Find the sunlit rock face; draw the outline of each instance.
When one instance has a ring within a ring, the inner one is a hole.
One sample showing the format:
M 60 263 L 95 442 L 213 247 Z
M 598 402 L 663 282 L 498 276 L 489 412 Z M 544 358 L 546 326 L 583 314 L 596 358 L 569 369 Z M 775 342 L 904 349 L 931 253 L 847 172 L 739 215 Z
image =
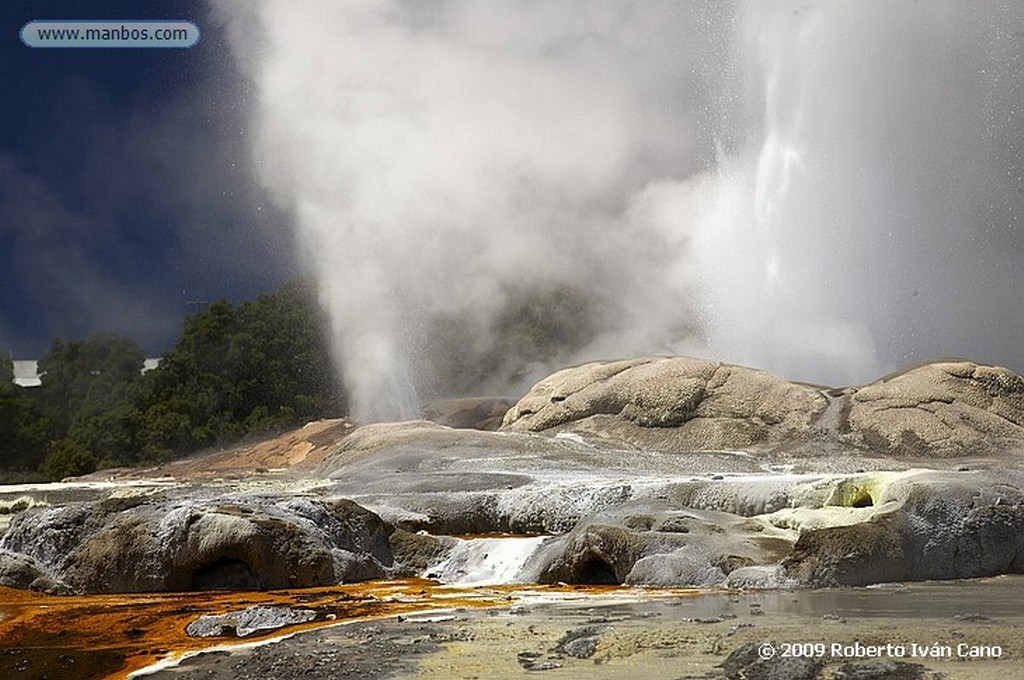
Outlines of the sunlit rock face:
M 608 362 L 595 362 L 563 370 L 536 384 L 506 415 L 501 429 L 512 432 L 575 433 L 648 449 L 672 452 L 715 449 L 759 451 L 805 450 L 834 446 L 886 455 L 932 457 L 996 455 L 1021 450 L 1024 439 L 1024 379 L 1007 369 L 961 360 L 942 361 L 921 365 L 863 386 L 832 388 L 793 383 L 763 371 L 697 359 L 667 357 Z
M 1005 368 L 978 364 L 968 361 L 945 361 L 922 365 L 888 377 L 852 391 L 845 407 L 847 414 L 844 425 L 843 439 L 859 447 L 897 455 L 938 456 L 986 455 L 991 453 L 1020 452 L 1024 449 L 1024 378 Z
M 825 411 L 828 401 L 819 389 L 789 382 L 767 372 L 700 359 L 676 357 L 590 363 L 560 371 L 540 382 L 504 416 L 504 431 L 567 432 L 599 436 L 625 444 L 664 451 L 715 449 L 737 449 L 774 447 L 805 432 Z

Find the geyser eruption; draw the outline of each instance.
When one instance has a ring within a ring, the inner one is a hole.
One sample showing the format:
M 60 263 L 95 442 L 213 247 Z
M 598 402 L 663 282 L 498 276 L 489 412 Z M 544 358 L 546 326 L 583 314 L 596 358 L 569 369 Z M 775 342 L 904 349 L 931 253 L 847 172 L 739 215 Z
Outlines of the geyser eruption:
M 464 357 L 499 357 L 508 350 L 495 336 L 503 316 L 542 296 L 566 291 L 585 320 L 586 338 L 562 349 L 559 361 L 666 352 L 690 353 L 772 369 L 791 378 L 839 384 L 867 379 L 892 366 L 944 354 L 966 354 L 995 361 L 1008 351 L 984 324 L 1021 324 L 1012 277 L 1020 274 L 1019 242 L 1009 238 L 1021 207 L 1019 34 L 1022 10 L 1000 4 L 856 2 L 818 4 L 629 2 L 289 2 L 267 0 L 218 4 L 240 61 L 253 82 L 253 150 L 258 176 L 276 201 L 291 212 L 333 318 L 337 353 L 357 417 L 366 420 L 408 418 L 417 412 L 416 388 L 432 394 L 450 388 L 438 374 L 439 330 L 465 328 Z

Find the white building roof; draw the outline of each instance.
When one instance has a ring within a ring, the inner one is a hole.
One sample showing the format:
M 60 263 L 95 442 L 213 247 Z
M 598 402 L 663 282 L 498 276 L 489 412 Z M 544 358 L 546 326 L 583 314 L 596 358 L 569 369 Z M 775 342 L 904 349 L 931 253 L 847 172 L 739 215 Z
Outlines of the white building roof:
M 14 374 L 14 383 L 22 387 L 37 387 L 41 385 L 41 380 L 38 374 L 38 362 L 35 360 L 13 360 Z M 145 358 L 142 374 L 157 367 L 161 358 Z
M 14 383 L 22 387 L 35 387 L 41 385 L 41 381 L 38 375 L 38 363 L 34 360 L 13 360 L 14 379 Z

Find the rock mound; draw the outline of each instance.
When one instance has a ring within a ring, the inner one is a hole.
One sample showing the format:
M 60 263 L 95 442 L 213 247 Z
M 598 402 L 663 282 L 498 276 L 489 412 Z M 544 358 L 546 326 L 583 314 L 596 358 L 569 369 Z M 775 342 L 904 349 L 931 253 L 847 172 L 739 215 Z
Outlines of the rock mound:
M 7 551 L 0 574 L 0 584 L 24 588 L 26 578 L 48 574 L 74 591 L 92 593 L 178 591 L 223 589 L 246 590 L 317 586 L 415 573 L 393 544 L 422 554 L 425 537 L 409 540 L 373 513 L 351 501 L 270 497 L 266 498 L 191 500 L 108 499 L 98 502 L 29 510 L 17 516 L 0 542 L 0 552 Z
M 1003 451 L 1020 451 L 1024 446 L 1024 378 L 1007 369 L 960 360 L 936 362 L 919 366 L 849 391 L 844 439 L 855 446 L 900 455 L 927 457 L 947 457 L 986 454 Z
M 590 363 L 560 371 L 536 384 L 506 415 L 501 429 L 509 432 L 574 433 L 648 450 L 671 452 L 718 450 L 773 452 L 814 451 L 868 451 L 880 455 L 922 458 L 999 455 L 1024 451 L 1024 378 L 1007 369 L 961 360 L 947 360 L 925 364 L 860 387 L 828 388 L 790 382 L 764 371 L 686 357 L 664 357 Z
M 555 432 L 567 431 L 601 437 L 637 447 L 667 451 L 713 449 L 740 449 L 776 446 L 806 430 L 825 412 L 828 401 L 817 388 L 792 383 L 764 371 L 682 356 L 591 363 L 558 372 L 536 384 L 506 415 L 501 429 L 508 431 Z

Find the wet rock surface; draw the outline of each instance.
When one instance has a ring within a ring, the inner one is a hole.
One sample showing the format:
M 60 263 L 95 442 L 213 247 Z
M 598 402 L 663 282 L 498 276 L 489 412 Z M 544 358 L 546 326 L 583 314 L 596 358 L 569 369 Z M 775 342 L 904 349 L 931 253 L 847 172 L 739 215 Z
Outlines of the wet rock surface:
M 718 511 L 681 509 L 669 502 L 658 500 L 627 501 L 618 507 L 596 513 L 580 523 L 572 532 L 554 541 L 537 555 L 538 582 L 594 583 L 662 586 L 677 585 L 712 587 L 723 585 L 728 575 L 735 569 L 756 564 L 774 563 L 789 552 L 791 536 L 765 523 Z M 544 563 L 546 555 L 554 556 Z
M 810 585 L 862 585 L 892 581 L 963 578 L 1024 571 L 1024 479 L 1018 471 L 986 472 L 934 472 L 906 473 L 879 487 L 877 511 L 864 521 L 843 526 L 825 527 L 802 532 L 784 563 L 790 575 Z
M 292 587 L 306 587 L 410 574 L 415 566 L 406 566 L 392 545 L 422 552 L 430 536 L 409 540 L 375 514 L 350 501 L 255 495 L 195 499 L 186 494 L 184 498 L 146 497 L 115 499 L 28 510 L 15 518 L 0 543 L 7 556 L 0 564 L 7 565 L 22 558 L 29 566 L 21 570 L 0 570 L 4 585 L 19 587 L 30 575 L 26 570 L 33 566 L 41 578 L 44 568 L 54 581 L 73 591 L 91 593 L 207 590 L 253 590 Z M 411 565 L 422 559 L 410 554 Z
M 69 589 L 51 576 L 39 562 L 27 555 L 4 550 L 0 550 L 0 584 L 15 588 L 44 592 L 54 594 L 65 594 Z

